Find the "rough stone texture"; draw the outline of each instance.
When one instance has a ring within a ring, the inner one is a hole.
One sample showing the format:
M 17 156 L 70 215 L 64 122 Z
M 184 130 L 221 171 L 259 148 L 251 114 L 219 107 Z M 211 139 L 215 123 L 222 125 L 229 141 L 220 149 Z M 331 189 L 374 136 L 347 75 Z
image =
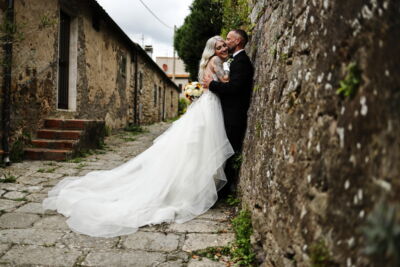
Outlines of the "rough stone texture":
M 33 227 L 36 228 L 42 229 L 59 230 L 69 230 L 69 228 L 65 221 L 65 217 L 64 217 L 60 215 L 55 215 L 57 216 L 48 216 L 43 218 L 35 223 Z
M 254 240 L 259 250 L 263 252 L 263 265 L 268 266 L 287 266 L 288 261 L 303 266 L 309 266 L 310 247 L 320 239 L 324 240 L 335 262 L 341 266 L 363 266 L 376 265 L 362 253 L 363 241 L 359 230 L 381 195 L 387 196 L 390 202 L 399 202 L 400 186 L 400 119 L 400 78 L 399 74 L 400 50 L 400 1 L 368 1 L 354 0 L 343 2 L 328 0 L 280 1 L 253 1 L 251 17 L 254 28 L 248 50 L 255 67 L 254 88 L 244 146 L 243 161 L 240 177 L 240 190 L 245 202 L 251 209 L 255 233 Z M 347 74 L 347 66 L 354 61 L 361 72 L 361 84 L 353 97 L 342 97 L 335 93 Z
M 175 223 L 168 226 L 168 230 L 166 231 L 183 232 L 181 233 L 189 232 L 210 233 L 216 233 L 225 231 L 229 231 L 230 229 L 229 225 L 223 223 L 212 221 L 196 220 L 197 219 L 181 224 Z
M 23 206 L 22 206 L 16 210 L 16 212 L 31 213 L 35 213 L 40 214 L 44 213 L 44 211 L 41 203 L 29 203 Z
M 26 193 L 16 191 L 12 191 L 10 192 L 9 192 L 3 195 L 4 198 L 13 200 L 22 199 L 28 194 Z
M 183 250 L 186 251 L 193 251 L 203 249 L 210 247 L 225 246 L 234 241 L 234 234 L 230 233 L 224 234 L 202 234 L 195 233 L 191 234 L 188 234 L 183 246 Z
M 197 259 L 193 259 L 188 263 L 188 267 L 222 267 L 226 266 L 225 264 L 220 262 L 216 262 L 206 258 L 202 258 L 201 260 Z
M 92 237 L 75 233 L 69 233 L 62 237 L 62 243 L 66 245 L 69 248 L 85 248 L 106 249 L 110 249 L 116 246 L 119 241 L 119 238 L 104 238 Z
M 146 132 L 135 136 L 136 140 L 132 142 L 124 140 L 129 134 L 122 131 L 117 132 L 105 139 L 105 150 L 100 154 L 96 154 L 80 159 L 80 163 L 66 162 L 50 162 L 32 161 L 15 164 L 5 169 L 9 174 L 17 177 L 16 183 L 4 184 L 0 182 L 0 188 L 6 192 L 21 192 L 27 194 L 26 201 L 12 201 L 0 196 L 0 208 L 3 212 L 0 217 L 0 266 L 146 266 L 187 266 L 191 256 L 183 247 L 195 246 L 203 248 L 226 243 L 225 235 L 216 232 L 229 230 L 227 222 L 231 215 L 230 208 L 221 203 L 194 221 L 179 225 L 160 224 L 140 228 L 138 232 L 130 235 L 113 238 L 95 238 L 75 233 L 67 226 L 65 217 L 52 211 L 47 211 L 43 214 L 41 203 L 51 188 L 50 184 L 55 184 L 69 174 L 82 175 L 89 171 L 107 169 L 118 166 L 142 152 L 152 144 L 153 140 L 169 127 L 170 123 L 159 123 L 145 127 Z M 29 176 L 35 179 L 42 179 L 33 186 L 26 182 Z M 46 169 L 57 168 L 54 173 L 42 173 Z M 194 236 L 194 232 L 207 232 L 206 235 Z M 89 170 L 83 170 L 83 166 L 87 166 Z M 234 234 L 229 234 L 231 240 Z
M 80 252 L 73 250 L 62 249 L 56 248 L 49 248 L 30 246 L 15 246 L 10 250 L 1 258 L 0 262 L 5 263 L 12 264 L 12 266 L 23 266 L 27 265 L 31 266 L 35 265 L 48 266 L 59 266 L 72 267 L 78 258 L 81 254 Z
M 0 211 L 10 211 L 23 204 L 25 203 L 23 202 L 15 201 L 3 199 L 0 199 Z
M 51 231 L 40 229 L 9 229 L 5 230 L 0 230 L 0 243 L 8 243 L 25 244 L 34 245 L 51 246 L 55 244 L 64 234 L 63 232 L 59 231 Z
M 123 241 L 123 246 L 130 249 L 144 249 L 148 251 L 163 251 L 165 252 L 177 250 L 179 244 L 180 236 L 172 233 L 168 234 L 161 233 L 141 232 L 137 232 L 136 234 L 131 236 L 127 237 L 125 241 Z
M 35 222 L 41 218 L 37 215 L 33 214 L 15 213 L 9 213 L 2 215 L 0 218 L 0 228 L 26 228 L 31 226 Z
M 133 267 L 154 266 L 165 261 L 165 255 L 161 253 L 153 252 L 136 251 L 124 252 L 119 251 L 115 251 L 95 252 L 88 254 L 83 264 L 85 266 L 131 266 Z

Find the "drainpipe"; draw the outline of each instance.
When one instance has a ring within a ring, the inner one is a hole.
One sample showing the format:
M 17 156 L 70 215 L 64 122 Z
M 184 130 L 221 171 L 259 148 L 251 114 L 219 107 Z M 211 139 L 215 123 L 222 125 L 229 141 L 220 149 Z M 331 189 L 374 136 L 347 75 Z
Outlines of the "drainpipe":
M 165 114 L 166 102 L 165 104 L 166 100 L 166 86 L 164 83 L 163 88 L 163 106 L 162 115 L 162 119 L 164 122 L 166 118 Z
M 140 121 L 138 107 L 138 51 L 136 47 L 135 50 L 134 54 L 135 68 L 135 72 L 134 77 L 135 81 L 134 96 L 134 125 L 140 125 Z
M 13 34 L 7 29 L 4 46 L 5 58 L 4 62 L 6 63 L 4 68 L 3 83 L 3 99 L 4 97 L 3 106 L 2 122 L 3 132 L 3 136 L 2 143 L 4 154 L 3 160 L 6 165 L 10 165 L 10 160 L 9 155 L 10 151 L 9 147 L 10 125 L 10 97 L 11 87 L 12 57 L 12 50 Z M 5 14 L 8 25 L 13 25 L 14 21 L 14 0 L 8 0 L 7 9 Z

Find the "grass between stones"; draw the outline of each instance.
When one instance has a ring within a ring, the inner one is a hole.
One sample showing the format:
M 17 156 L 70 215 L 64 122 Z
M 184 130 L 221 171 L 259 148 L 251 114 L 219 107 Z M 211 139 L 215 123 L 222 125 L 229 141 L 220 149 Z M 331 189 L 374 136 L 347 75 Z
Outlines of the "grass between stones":
M 208 258 L 214 261 L 220 261 L 225 262 L 227 266 L 255 266 L 255 254 L 253 251 L 250 240 L 253 230 L 251 222 L 251 214 L 246 208 L 242 208 L 231 220 L 232 227 L 235 233 L 235 241 L 226 246 L 214 247 L 209 247 L 205 249 L 192 252 L 192 258 L 196 259 L 200 259 L 203 257 Z M 234 206 L 239 204 L 240 200 L 230 195 L 226 201 L 228 205 Z

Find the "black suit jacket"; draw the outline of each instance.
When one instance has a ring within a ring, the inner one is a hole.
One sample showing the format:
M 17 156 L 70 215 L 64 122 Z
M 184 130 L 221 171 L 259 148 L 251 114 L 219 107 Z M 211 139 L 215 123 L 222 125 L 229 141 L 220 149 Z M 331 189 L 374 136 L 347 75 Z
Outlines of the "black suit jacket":
M 215 93 L 219 96 L 221 103 L 224 117 L 225 127 L 246 127 L 247 117 L 247 111 L 249 107 L 250 100 L 252 89 L 253 72 L 253 67 L 251 62 L 245 51 L 243 51 L 236 55 L 230 65 L 230 69 L 229 82 L 225 83 L 214 81 L 211 82 L 209 86 L 209 90 Z

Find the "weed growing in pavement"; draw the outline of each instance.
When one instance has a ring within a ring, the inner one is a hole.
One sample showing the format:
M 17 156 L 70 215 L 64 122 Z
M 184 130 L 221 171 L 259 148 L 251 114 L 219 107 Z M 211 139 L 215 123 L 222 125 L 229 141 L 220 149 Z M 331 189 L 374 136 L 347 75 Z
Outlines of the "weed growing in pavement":
M 140 126 L 134 125 L 130 125 L 126 127 L 125 126 L 124 131 L 131 133 L 129 134 L 131 134 L 135 135 L 147 132 L 149 131 Z
M 205 249 L 192 252 L 192 258 L 198 258 L 205 257 L 215 261 L 221 261 L 225 262 L 227 266 L 255 266 L 255 254 L 252 249 L 251 245 L 250 238 L 253 232 L 251 221 L 251 216 L 249 211 L 243 208 L 231 221 L 235 235 L 235 240 L 227 246 L 214 247 L 210 247 Z
M 77 169 L 81 169 L 86 166 L 88 165 L 84 163 L 80 163 L 76 168 Z
M 231 206 L 236 206 L 240 203 L 240 199 L 235 197 L 234 195 L 228 195 L 228 196 L 225 201 L 226 201 L 227 204 Z
M 38 171 L 36 172 L 43 173 L 54 173 L 54 171 L 59 167 L 56 167 L 47 169 L 42 168 L 38 169 Z
M 15 183 L 16 181 L 16 177 L 10 174 L 11 173 L 6 174 L 8 173 L 3 173 L 3 177 L 0 178 L 0 183 Z

